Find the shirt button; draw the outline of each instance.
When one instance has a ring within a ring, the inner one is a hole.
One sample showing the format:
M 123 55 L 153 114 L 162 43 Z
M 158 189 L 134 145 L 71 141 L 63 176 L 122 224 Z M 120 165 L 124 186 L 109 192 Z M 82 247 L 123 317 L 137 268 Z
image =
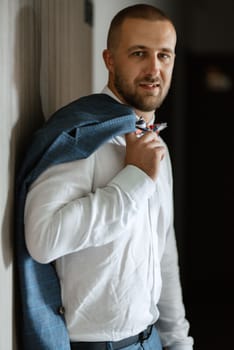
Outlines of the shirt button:
M 58 313 L 61 315 L 64 315 L 65 314 L 65 310 L 64 306 L 60 306 L 58 309 Z

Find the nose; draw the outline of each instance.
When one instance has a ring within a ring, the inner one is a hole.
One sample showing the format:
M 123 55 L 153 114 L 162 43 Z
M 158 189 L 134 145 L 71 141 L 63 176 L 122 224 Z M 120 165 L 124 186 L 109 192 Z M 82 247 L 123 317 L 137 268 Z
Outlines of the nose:
M 150 55 L 148 63 L 148 73 L 155 76 L 159 75 L 161 67 L 161 64 L 157 54 L 156 53 L 151 55 Z

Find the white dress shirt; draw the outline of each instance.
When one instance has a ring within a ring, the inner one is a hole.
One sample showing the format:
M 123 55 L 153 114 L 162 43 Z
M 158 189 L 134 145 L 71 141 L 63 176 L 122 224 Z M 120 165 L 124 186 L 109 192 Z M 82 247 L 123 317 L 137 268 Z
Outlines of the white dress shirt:
M 149 325 L 156 322 L 163 344 L 174 350 L 191 350 L 193 339 L 187 336 L 189 326 L 184 314 L 178 270 L 177 254 L 173 224 L 173 209 L 171 165 L 168 152 L 161 162 L 160 173 L 155 182 L 138 168 L 130 165 L 124 167 L 125 149 L 125 136 L 117 136 L 102 146 L 88 158 L 54 166 L 43 172 L 32 185 L 27 197 L 25 211 L 25 233 L 28 250 L 34 259 L 42 263 L 55 262 L 60 281 L 66 322 L 71 341 L 116 341 L 139 333 Z M 105 88 L 106 93 L 111 93 Z

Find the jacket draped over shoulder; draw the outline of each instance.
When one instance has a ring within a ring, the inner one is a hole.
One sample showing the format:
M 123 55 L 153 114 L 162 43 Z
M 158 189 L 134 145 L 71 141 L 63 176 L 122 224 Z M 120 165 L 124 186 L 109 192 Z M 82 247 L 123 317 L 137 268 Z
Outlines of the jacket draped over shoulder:
M 20 305 L 22 317 L 18 328 L 21 339 L 20 349 L 25 350 L 59 350 L 70 350 L 70 342 L 64 319 L 60 291 L 60 284 L 53 264 L 41 264 L 32 259 L 26 248 L 24 234 L 24 207 L 28 190 L 33 181 L 50 166 L 85 158 L 92 154 L 95 150 L 112 137 L 135 131 L 136 116 L 133 109 L 118 102 L 106 94 L 94 94 L 81 98 L 58 110 L 41 129 L 37 131 L 29 148 L 16 181 L 15 213 L 16 213 L 15 235 L 17 279 L 19 284 Z

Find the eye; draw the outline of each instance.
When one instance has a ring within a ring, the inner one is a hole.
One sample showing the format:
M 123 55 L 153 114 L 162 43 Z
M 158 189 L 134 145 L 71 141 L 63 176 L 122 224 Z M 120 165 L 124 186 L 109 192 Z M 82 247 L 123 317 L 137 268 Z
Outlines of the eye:
M 144 57 L 146 54 L 146 52 L 141 50 L 141 52 L 139 49 L 138 51 L 134 51 L 132 54 L 132 56 L 139 57 Z
M 158 57 L 162 62 L 166 63 L 170 63 L 172 59 L 173 55 L 172 57 L 172 54 L 163 52 L 161 53 L 160 54 L 159 52 Z

